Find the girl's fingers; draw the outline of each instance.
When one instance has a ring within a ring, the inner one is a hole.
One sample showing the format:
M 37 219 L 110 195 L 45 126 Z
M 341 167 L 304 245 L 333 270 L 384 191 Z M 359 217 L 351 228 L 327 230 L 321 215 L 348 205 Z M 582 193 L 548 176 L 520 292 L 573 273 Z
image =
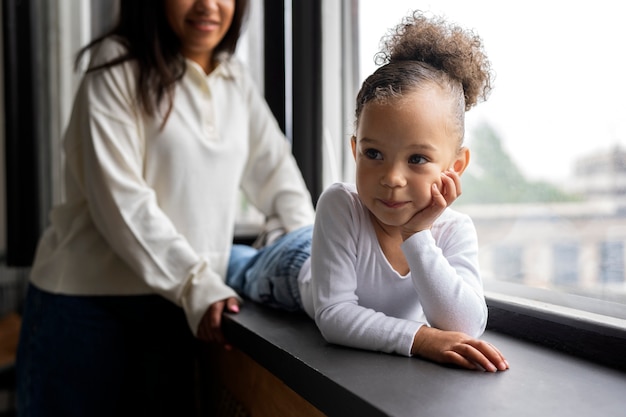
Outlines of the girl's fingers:
M 457 199 L 462 193 L 462 188 L 460 176 L 456 172 L 452 171 L 451 170 L 449 175 L 450 175 L 453 180 L 455 186 L 456 194 Z
M 461 192 L 461 187 L 460 178 L 456 172 L 452 171 L 447 171 L 441 173 L 442 187 L 442 193 L 448 206 L 450 204 L 460 196 Z
M 473 346 L 469 344 L 460 344 L 453 350 L 457 353 L 464 357 L 465 359 L 478 365 L 484 369 L 489 372 L 496 372 L 498 369 L 495 364 L 490 361 L 481 351 L 477 349 Z
M 472 345 L 478 350 L 492 363 L 500 370 L 504 370 L 509 368 L 508 362 L 502 353 L 493 345 L 487 342 L 476 339 L 467 342 Z
M 492 345 L 483 341 L 475 339 L 471 339 L 460 345 L 455 350 L 469 360 L 474 362 L 487 371 L 491 372 L 502 371 L 508 369 L 508 364 L 501 353 Z
M 444 208 L 447 207 L 447 202 L 442 190 L 441 191 L 437 185 L 438 184 L 433 184 L 432 187 L 432 207 L 440 207 Z
M 453 351 L 449 351 L 444 354 L 446 358 L 447 362 L 461 367 L 467 369 L 474 370 L 478 368 L 475 363 L 469 360 L 462 355 Z

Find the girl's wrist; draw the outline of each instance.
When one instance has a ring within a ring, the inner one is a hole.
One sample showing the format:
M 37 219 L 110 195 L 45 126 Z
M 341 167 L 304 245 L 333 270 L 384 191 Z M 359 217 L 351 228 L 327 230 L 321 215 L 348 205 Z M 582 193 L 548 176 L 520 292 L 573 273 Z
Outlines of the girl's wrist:
M 413 340 L 413 344 L 411 348 L 411 355 L 418 356 L 422 356 L 421 351 L 431 329 L 431 328 L 426 325 L 422 325 L 415 334 Z
M 422 232 L 427 231 L 431 229 L 431 226 L 418 230 L 408 231 L 402 230 L 401 232 L 402 240 L 405 241 L 417 234 Z

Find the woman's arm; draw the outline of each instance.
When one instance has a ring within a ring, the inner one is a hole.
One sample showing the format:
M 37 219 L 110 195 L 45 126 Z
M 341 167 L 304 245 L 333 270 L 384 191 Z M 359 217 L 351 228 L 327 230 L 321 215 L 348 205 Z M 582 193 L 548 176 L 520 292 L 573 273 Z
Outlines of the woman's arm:
M 247 103 L 249 116 L 248 124 L 249 128 L 250 153 L 242 181 L 242 187 L 246 195 L 255 206 L 268 216 L 277 215 L 286 231 L 291 231 L 303 226 L 313 224 L 314 210 L 310 194 L 307 188 L 292 152 L 292 147 L 280 129 L 265 100 L 259 93 L 250 76 L 238 61 L 232 62 L 235 75 Z

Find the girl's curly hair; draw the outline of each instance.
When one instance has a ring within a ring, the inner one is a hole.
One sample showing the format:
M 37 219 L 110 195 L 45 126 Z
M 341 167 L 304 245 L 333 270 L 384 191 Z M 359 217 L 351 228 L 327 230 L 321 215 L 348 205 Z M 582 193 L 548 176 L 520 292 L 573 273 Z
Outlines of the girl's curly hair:
M 434 83 L 450 93 L 451 98 L 456 99 L 456 114 L 462 138 L 464 127 L 464 113 L 479 102 L 487 99 L 492 87 L 491 65 L 484 52 L 481 38 L 473 32 L 446 21 L 441 17 L 429 17 L 419 10 L 406 17 L 382 39 L 383 49 L 376 54 L 375 61 L 381 66 L 365 80 L 357 97 L 356 108 L 356 120 L 357 126 L 364 105 L 371 101 L 384 102 L 390 99 L 401 97 L 417 88 Z

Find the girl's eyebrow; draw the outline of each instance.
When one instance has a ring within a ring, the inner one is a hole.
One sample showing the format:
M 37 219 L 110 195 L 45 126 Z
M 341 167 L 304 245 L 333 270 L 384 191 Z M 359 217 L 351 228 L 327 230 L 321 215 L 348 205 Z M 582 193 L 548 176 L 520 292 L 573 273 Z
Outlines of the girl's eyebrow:
M 414 149 L 417 151 L 436 151 L 438 148 L 429 142 L 425 143 L 420 143 L 412 144 L 408 146 L 410 149 Z M 359 142 L 368 145 L 375 145 L 381 143 L 382 141 L 366 137 L 363 137 L 356 140 Z
M 414 144 L 409 146 L 409 148 L 416 149 L 416 150 L 435 151 L 438 149 L 437 147 L 430 143 L 422 143 L 418 144 Z
M 374 139 L 366 138 L 368 137 L 365 137 L 357 139 L 357 142 L 373 144 L 377 143 L 378 141 Z

